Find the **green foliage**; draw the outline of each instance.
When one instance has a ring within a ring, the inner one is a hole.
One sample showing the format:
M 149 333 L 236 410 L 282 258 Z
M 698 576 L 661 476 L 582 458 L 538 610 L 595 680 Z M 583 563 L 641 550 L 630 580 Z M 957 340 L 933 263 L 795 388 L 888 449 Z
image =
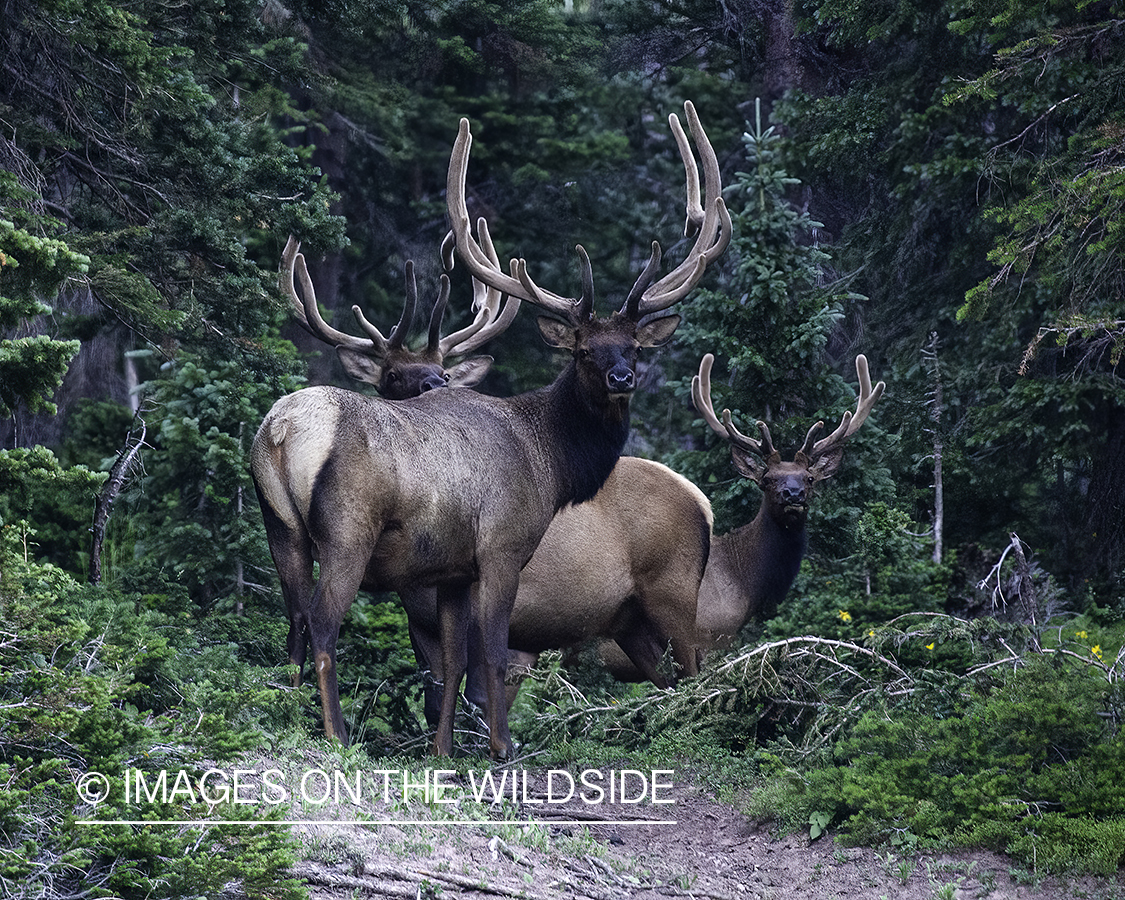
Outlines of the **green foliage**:
M 155 451 L 145 467 L 145 477 L 122 497 L 143 537 L 136 548 L 138 566 L 164 568 L 199 603 L 209 605 L 221 600 L 228 602 L 245 591 L 244 582 L 260 584 L 269 580 L 273 571 L 250 475 L 249 452 L 257 427 L 277 395 L 298 388 L 299 380 L 288 376 L 278 379 L 279 387 L 261 382 L 256 374 L 233 362 L 208 365 L 185 353 L 176 365 L 168 367 L 157 381 L 148 384 L 150 441 Z
M 273 249 L 289 230 L 317 231 L 326 245 L 342 241 L 342 227 L 328 212 L 329 195 L 297 152 L 284 145 L 272 117 L 295 112 L 279 89 L 282 76 L 298 73 L 295 40 L 269 31 L 256 2 L 207 3 L 172 9 L 161 5 L 56 2 L 11 4 L 6 12 L 3 32 L 13 52 L 5 118 L 19 142 L 12 147 L 19 214 L 36 219 L 46 181 L 66 190 L 51 203 L 67 212 L 65 240 L 100 305 L 157 346 L 170 337 L 269 366 L 270 358 L 257 343 L 274 314 L 267 298 L 272 277 L 257 266 L 247 247 Z M 53 244 L 43 246 L 44 259 L 55 249 Z
M 39 558 L 45 556 L 63 565 L 75 574 L 83 570 L 89 551 L 88 529 L 95 497 L 107 476 L 82 466 L 63 467 L 51 451 L 43 447 L 0 451 L 0 525 L 21 528 L 34 548 L 29 555 Z
M 51 295 L 65 279 L 86 274 L 90 259 L 73 251 L 62 241 L 33 233 L 0 216 L 0 327 L 10 328 L 31 317 L 50 314 L 53 310 L 39 298 Z M 32 411 L 42 410 L 53 413 L 57 410 L 50 398 L 61 382 L 71 361 L 79 349 L 78 341 L 58 341 L 43 334 L 0 341 L 0 417 L 9 417 L 20 403 Z M 10 173 L 0 172 L 0 197 L 19 195 L 20 191 Z
M 54 567 L 25 564 L 6 539 L 0 547 L 0 598 L 5 620 L 0 649 L 5 678 L 0 689 L 0 773 L 6 788 L 0 800 L 0 881 L 6 893 L 21 895 L 21 885 L 33 883 L 48 896 L 65 896 L 94 887 L 101 895 L 127 897 L 177 897 L 216 894 L 239 882 L 245 896 L 297 898 L 302 895 L 286 873 L 294 856 L 285 834 L 275 828 L 208 827 L 206 818 L 244 818 L 246 809 L 224 805 L 186 810 L 181 802 L 125 803 L 122 778 L 127 769 L 140 770 L 154 780 L 160 770 L 201 772 L 209 765 L 233 760 L 273 728 L 291 729 L 295 722 L 265 687 L 277 671 L 246 662 L 238 642 L 219 638 L 211 624 L 197 624 L 182 612 L 173 617 L 146 608 L 149 601 L 78 583 Z M 87 772 L 105 775 L 112 790 L 104 803 L 89 805 L 76 787 Z M 185 829 L 157 826 L 80 824 L 85 820 L 115 821 L 135 818 L 196 820 L 201 824 Z M 245 617 L 240 624 L 239 642 L 248 644 L 261 626 Z
M 837 546 L 832 559 L 816 557 L 807 560 L 779 613 L 765 624 L 764 635 L 777 638 L 806 634 L 857 641 L 873 629 L 909 613 L 942 611 L 948 599 L 949 566 L 934 564 L 927 555 L 927 543 L 916 536 L 922 528 L 902 511 L 877 501 L 866 506 L 859 515 L 848 543 Z
M 1074 867 L 1110 874 L 1122 863 L 1123 845 L 1107 843 L 1125 825 L 1120 763 L 1125 746 L 1120 734 L 1108 730 L 1101 716 L 1108 698 L 1106 681 L 1088 666 L 1061 665 L 1057 659 L 1030 659 L 1027 665 L 993 680 L 977 682 L 951 715 L 936 717 L 925 707 L 893 716 L 872 712 L 860 719 L 849 737 L 837 745 L 836 762 L 842 771 L 840 819 L 853 838 L 863 843 L 903 832 L 928 841 L 948 840 L 951 835 L 968 844 L 986 844 L 1050 872 Z M 1084 844 L 1083 837 L 1100 836 Z
M 730 652 L 672 693 L 650 688 L 615 700 L 580 695 L 550 667 L 531 685 L 538 714 L 528 728 L 536 741 L 573 746 L 595 740 L 645 759 L 651 756 L 726 773 L 716 781 L 753 816 L 772 820 L 784 830 L 807 830 L 812 838 L 832 827 L 850 842 L 910 848 L 980 846 L 999 850 L 1039 872 L 1081 871 L 1112 875 L 1125 860 L 1120 836 L 1125 825 L 1124 739 L 1125 697 L 1118 684 L 1120 657 L 1108 664 L 1121 640 L 1121 627 L 1094 634 L 1079 620 L 1043 632 L 1044 650 L 1015 653 L 1027 637 L 1021 626 L 916 613 L 844 641 L 818 637 L 789 638 Z

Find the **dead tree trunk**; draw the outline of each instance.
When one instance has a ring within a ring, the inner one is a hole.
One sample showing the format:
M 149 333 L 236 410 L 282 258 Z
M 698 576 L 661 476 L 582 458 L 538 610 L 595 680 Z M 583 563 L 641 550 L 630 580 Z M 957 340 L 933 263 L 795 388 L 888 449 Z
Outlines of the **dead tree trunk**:
M 923 359 L 931 379 L 931 387 L 927 401 L 933 428 L 927 430 L 932 434 L 933 450 L 934 507 L 933 524 L 934 547 L 932 557 L 934 564 L 940 564 L 943 554 L 943 534 L 944 510 L 942 460 L 943 456 L 943 447 L 941 421 L 943 410 L 943 393 L 938 350 L 939 343 L 937 333 L 933 332 L 927 345 L 923 350 Z
M 134 423 L 110 472 L 110 477 L 97 497 L 91 530 L 93 536 L 92 540 L 89 579 L 91 584 L 100 584 L 102 576 L 102 550 L 106 528 L 112 505 L 123 487 L 134 462 L 137 458 L 146 436 L 146 424 L 138 413 L 134 419 Z M 140 431 L 139 436 L 135 436 L 136 423 L 139 423 Z

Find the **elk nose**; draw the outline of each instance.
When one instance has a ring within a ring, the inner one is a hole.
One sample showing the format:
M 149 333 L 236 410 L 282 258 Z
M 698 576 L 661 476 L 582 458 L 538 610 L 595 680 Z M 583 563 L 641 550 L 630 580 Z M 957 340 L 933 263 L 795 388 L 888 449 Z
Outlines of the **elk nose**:
M 807 497 L 806 489 L 801 485 L 787 484 L 781 487 L 782 500 L 788 505 L 805 504 Z
M 622 393 L 631 392 L 635 386 L 635 380 L 633 371 L 628 368 L 622 368 L 618 369 L 613 369 L 608 372 L 606 377 L 608 390 L 612 393 Z
M 446 386 L 446 382 L 443 377 L 433 376 L 427 376 L 422 382 L 420 386 L 420 391 L 424 393 L 437 388 Z

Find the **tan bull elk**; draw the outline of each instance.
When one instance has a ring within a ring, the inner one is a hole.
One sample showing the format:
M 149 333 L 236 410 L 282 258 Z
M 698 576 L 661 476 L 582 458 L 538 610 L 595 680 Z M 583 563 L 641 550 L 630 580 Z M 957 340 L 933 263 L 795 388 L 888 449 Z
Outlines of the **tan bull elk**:
M 837 428 L 827 436 L 817 439 L 825 424 L 819 420 L 808 431 L 802 445 L 791 461 L 783 460 L 773 444 L 767 424 L 757 420 L 760 440 L 740 433 L 733 423 L 728 409 L 719 418 L 713 409 L 710 375 L 715 357 L 706 353 L 692 384 L 694 404 L 712 430 L 729 443 L 734 464 L 739 473 L 757 483 L 762 491 L 762 501 L 754 520 L 725 534 L 712 536 L 709 556 L 697 599 L 695 621 L 701 650 L 727 645 L 749 620 L 772 617 L 794 582 L 807 546 L 807 512 L 816 485 L 839 470 L 845 442 L 861 427 L 886 387 L 882 381 L 872 387 L 866 356 L 856 356 L 858 391 L 855 412 L 845 411 Z M 645 677 L 617 647 L 607 642 L 600 647 L 601 658 L 613 674 L 624 680 L 639 680 Z M 683 603 L 682 617 L 691 615 L 689 604 Z
M 470 357 L 446 369 L 445 359 L 472 352 L 504 331 L 514 318 L 521 301 L 511 298 L 500 312 L 501 294 L 474 280 L 474 321 L 463 329 L 442 338 L 440 332 L 450 293 L 449 278 L 443 273 L 438 297 L 432 308 L 426 346 L 414 351 L 406 343 L 417 305 L 418 293 L 413 261 L 406 262 L 406 292 L 403 310 L 398 323 L 386 337 L 366 318 L 358 305 L 351 306 L 353 314 L 365 337 L 351 335 L 328 326 L 320 314 L 313 284 L 297 239 L 290 235 L 283 251 L 279 276 L 279 288 L 289 299 L 297 322 L 313 336 L 334 347 L 346 372 L 359 381 L 374 385 L 382 397 L 392 400 L 406 399 L 437 387 L 471 386 L 480 382 L 493 361 L 489 356 Z M 452 234 L 442 244 L 442 259 L 447 272 L 452 268 Z M 296 279 L 301 282 L 301 294 L 296 291 Z M 489 246 L 488 251 L 495 259 L 495 251 Z
M 575 300 L 546 291 L 530 280 L 524 260 L 513 260 L 507 277 L 487 251 L 487 229 L 479 223 L 480 242 L 472 238 L 463 199 L 470 138 L 468 120 L 462 120 L 450 165 L 448 186 L 458 253 L 481 283 L 543 308 L 555 318 L 540 317 L 540 332 L 549 344 L 571 351 L 571 361 L 550 387 L 502 400 L 463 390 L 434 390 L 401 404 L 328 387 L 309 388 L 281 398 L 266 416 L 252 447 L 252 469 L 290 618 L 289 654 L 298 668 L 304 664 L 306 630 L 318 679 L 326 734 L 348 741 L 338 698 L 335 643 L 344 617 L 358 589 L 404 591 L 426 585 L 435 586 L 441 662 L 448 684 L 459 685 L 466 667 L 471 585 L 478 585 L 472 609 L 488 696 L 491 751 L 500 758 L 512 752 L 502 685 L 507 663 L 508 622 L 520 574 L 559 508 L 591 498 L 608 478 L 627 435 L 638 350 L 670 340 L 680 318 L 665 311 L 685 296 L 729 239 L 730 222 L 716 184 L 707 184 L 706 207 L 692 251 L 681 265 L 655 282 L 658 248 L 619 311 L 602 320 L 593 315 L 593 280 L 588 258 L 581 246 L 583 295 Z M 457 692 L 450 689 L 443 697 L 434 743 L 436 754 L 451 753 Z M 698 147 L 707 142 L 691 109 L 688 122 Z M 678 139 L 686 141 L 675 117 L 670 117 Z M 313 580 L 313 561 L 319 561 L 320 579 Z

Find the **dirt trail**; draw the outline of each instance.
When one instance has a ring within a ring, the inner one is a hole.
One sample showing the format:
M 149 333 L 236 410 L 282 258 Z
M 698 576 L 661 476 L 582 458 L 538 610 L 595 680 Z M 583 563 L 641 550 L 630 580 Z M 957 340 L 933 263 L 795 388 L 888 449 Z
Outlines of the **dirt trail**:
M 403 809 L 388 811 L 385 824 L 373 826 L 297 826 L 306 852 L 294 872 L 307 881 L 313 900 L 334 900 L 357 897 L 475 897 L 586 898 L 593 900 L 665 897 L 828 900 L 851 898 L 902 900 L 1058 900 L 1070 898 L 1125 900 L 1125 872 L 1115 879 L 1036 877 L 1005 858 L 991 853 L 902 853 L 840 846 L 829 834 L 811 843 L 805 835 L 778 837 L 712 796 L 699 784 L 676 782 L 662 788 L 667 804 L 584 804 L 576 799 L 566 804 L 508 804 L 504 817 L 486 825 L 407 823 L 411 814 Z M 546 797 L 545 773 L 531 772 L 527 797 L 532 801 Z M 638 818 L 661 819 L 675 824 L 628 824 Z M 519 816 L 551 824 L 527 826 L 512 820 Z M 456 817 L 455 806 L 443 815 Z

